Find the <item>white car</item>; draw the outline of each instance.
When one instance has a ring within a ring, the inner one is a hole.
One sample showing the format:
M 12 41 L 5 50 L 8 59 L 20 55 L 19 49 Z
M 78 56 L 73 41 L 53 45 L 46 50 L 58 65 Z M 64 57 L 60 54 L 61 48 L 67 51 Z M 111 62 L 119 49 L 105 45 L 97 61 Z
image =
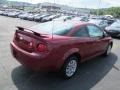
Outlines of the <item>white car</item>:
M 70 16 L 62 16 L 53 20 L 56 21 L 63 21 L 68 17 Z
M 89 23 L 92 23 L 98 26 L 102 29 L 105 29 L 106 26 L 107 28 L 108 24 L 106 20 L 95 19 L 91 19 L 90 18 Z
M 83 16 L 79 17 L 76 17 L 71 20 L 76 21 L 81 21 L 88 22 L 89 21 L 87 17 Z
M 4 14 L 3 13 L 3 11 L 0 11 L 0 15 Z

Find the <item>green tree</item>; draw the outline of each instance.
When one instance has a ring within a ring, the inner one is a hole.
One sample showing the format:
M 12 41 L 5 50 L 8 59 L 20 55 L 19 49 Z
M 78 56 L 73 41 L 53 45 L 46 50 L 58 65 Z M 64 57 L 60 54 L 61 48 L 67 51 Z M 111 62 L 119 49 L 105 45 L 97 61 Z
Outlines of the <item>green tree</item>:
M 99 9 L 91 9 L 91 14 L 98 15 L 112 15 L 116 18 L 120 18 L 120 7 L 110 7 L 112 8 Z

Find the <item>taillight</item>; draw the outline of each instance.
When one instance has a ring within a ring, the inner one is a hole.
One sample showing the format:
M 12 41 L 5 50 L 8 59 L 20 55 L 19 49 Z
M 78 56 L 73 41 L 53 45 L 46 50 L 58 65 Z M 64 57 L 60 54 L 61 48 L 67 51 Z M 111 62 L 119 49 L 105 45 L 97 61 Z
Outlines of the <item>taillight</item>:
M 38 44 L 37 49 L 37 51 L 42 52 L 44 52 L 48 50 L 46 45 L 44 44 Z

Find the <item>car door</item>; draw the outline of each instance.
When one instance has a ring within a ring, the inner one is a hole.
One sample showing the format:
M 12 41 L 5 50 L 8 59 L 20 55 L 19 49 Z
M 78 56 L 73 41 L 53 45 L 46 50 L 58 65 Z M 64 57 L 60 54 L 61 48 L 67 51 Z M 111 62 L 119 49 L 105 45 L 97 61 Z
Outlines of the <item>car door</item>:
M 76 44 L 77 48 L 78 47 L 80 51 L 79 52 L 81 55 L 82 60 L 84 61 L 90 58 L 91 57 L 93 57 L 90 55 L 93 55 L 94 49 L 93 50 L 94 46 L 94 40 L 90 38 L 88 33 L 86 25 L 78 27 L 77 28 L 76 30 L 73 34 L 73 35 L 75 38 L 77 43 Z
M 106 39 L 105 39 L 103 30 L 102 30 L 98 27 L 95 25 L 87 25 L 88 31 L 90 37 L 94 42 L 94 49 L 93 47 L 94 51 L 92 54 L 95 55 L 99 54 L 103 52 L 104 52 L 105 49 L 107 44 Z

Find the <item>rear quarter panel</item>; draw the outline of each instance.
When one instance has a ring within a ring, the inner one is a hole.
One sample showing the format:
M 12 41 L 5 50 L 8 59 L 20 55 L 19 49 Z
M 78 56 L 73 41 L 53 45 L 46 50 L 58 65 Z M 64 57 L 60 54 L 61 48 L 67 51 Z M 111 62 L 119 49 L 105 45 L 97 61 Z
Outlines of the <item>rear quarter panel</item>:
M 58 38 L 51 40 L 50 44 L 51 42 L 51 49 L 52 47 L 50 55 L 52 56 L 51 58 L 53 59 L 56 64 L 57 68 L 61 68 L 61 67 L 67 58 L 71 55 L 77 52 L 78 53 L 79 53 L 81 58 L 81 62 L 82 62 L 87 59 L 90 57 L 86 55 L 88 54 L 86 53 L 89 53 L 90 46 L 86 43 L 89 39 L 78 38 L 70 37 L 66 37 L 68 38 L 64 38 L 58 39 L 60 38 L 56 39 Z M 113 42 L 112 41 L 111 37 L 106 37 L 104 41 L 105 45 L 105 48 L 109 43 Z M 86 58 L 87 56 L 88 58 Z
M 70 37 L 69 38 L 63 39 L 55 39 L 51 41 L 52 47 L 51 51 L 51 55 L 54 60 L 59 68 L 63 65 L 64 61 L 71 55 L 77 52 L 81 55 L 81 58 L 83 58 L 84 54 L 84 47 L 83 49 L 84 46 L 82 42 L 80 42 L 81 40 L 78 41 L 78 39 Z M 82 48 L 79 48 L 80 47 Z

